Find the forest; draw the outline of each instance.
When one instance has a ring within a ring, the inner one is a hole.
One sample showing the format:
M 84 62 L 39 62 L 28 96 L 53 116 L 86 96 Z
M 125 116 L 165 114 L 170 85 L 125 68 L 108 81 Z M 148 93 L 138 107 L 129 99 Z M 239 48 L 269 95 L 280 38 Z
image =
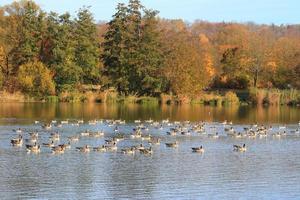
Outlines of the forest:
M 1 95 L 20 94 L 37 99 L 66 101 L 89 100 L 92 94 L 94 100 L 103 102 L 118 96 L 119 100 L 129 97 L 134 97 L 139 100 L 157 98 L 164 102 L 205 102 L 212 103 L 236 102 L 240 101 L 271 104 L 300 104 L 300 25 L 285 25 L 225 22 L 216 23 L 198 20 L 191 23 L 178 19 L 164 19 L 159 17 L 159 12 L 144 7 L 139 0 L 129 0 L 128 4 L 119 3 L 110 22 L 96 22 L 89 8 L 85 7 L 78 10 L 75 17 L 68 13 L 60 14 L 53 12 L 46 13 L 34 1 L 22 0 L 0 7 L 0 87 Z

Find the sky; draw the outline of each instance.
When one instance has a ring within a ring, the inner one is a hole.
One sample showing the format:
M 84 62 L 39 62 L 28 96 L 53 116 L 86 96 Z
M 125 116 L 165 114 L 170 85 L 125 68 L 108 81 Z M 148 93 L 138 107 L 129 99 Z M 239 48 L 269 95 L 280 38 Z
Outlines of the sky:
M 161 18 L 174 19 L 182 19 L 188 22 L 192 22 L 195 20 L 203 20 L 213 22 L 254 22 L 260 24 L 300 24 L 300 0 L 141 0 L 142 4 L 149 8 L 150 8 L 160 11 L 159 15 Z M 96 20 L 97 21 L 109 21 L 114 13 L 117 3 L 122 2 L 128 3 L 128 0 L 35 0 L 36 3 L 40 5 L 43 10 L 50 11 L 54 11 L 59 13 L 63 13 L 67 11 L 74 15 L 77 10 L 83 6 L 90 6 Z M 13 2 L 13 0 L 0 0 L 0 6 Z

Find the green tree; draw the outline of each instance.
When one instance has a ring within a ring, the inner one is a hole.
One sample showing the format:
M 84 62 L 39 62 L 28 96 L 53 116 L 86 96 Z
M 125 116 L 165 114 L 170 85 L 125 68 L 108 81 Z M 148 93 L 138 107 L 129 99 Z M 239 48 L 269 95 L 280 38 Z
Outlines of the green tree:
M 100 80 L 100 65 L 99 46 L 99 42 L 97 36 L 97 28 L 95 23 L 91 12 L 87 8 L 83 8 L 79 10 L 77 15 L 77 19 L 75 19 L 75 42 L 76 40 L 75 49 L 75 61 L 78 66 L 81 67 L 83 74 L 83 83 L 88 84 L 98 84 Z
M 82 69 L 77 65 L 75 57 L 75 48 L 76 42 L 74 39 L 74 23 L 70 18 L 70 14 L 66 13 L 59 16 L 55 13 L 50 13 L 47 19 L 47 46 L 44 57 L 46 60 L 45 62 L 55 74 L 54 79 L 59 90 L 63 90 L 65 88 L 70 88 L 81 81 L 82 73 Z
M 103 58 L 104 65 L 106 74 L 110 77 L 112 81 L 111 85 L 117 88 L 118 91 L 126 94 L 133 93 L 140 95 L 146 94 L 149 95 L 155 95 L 155 93 L 160 91 L 162 87 L 162 79 L 160 71 L 163 62 L 162 60 L 163 56 L 162 55 L 160 37 L 160 33 L 157 28 L 157 18 L 156 20 L 157 11 L 148 10 L 143 7 L 138 0 L 130 0 L 128 6 L 121 4 L 118 5 L 116 13 L 108 24 L 108 30 L 105 35 Z

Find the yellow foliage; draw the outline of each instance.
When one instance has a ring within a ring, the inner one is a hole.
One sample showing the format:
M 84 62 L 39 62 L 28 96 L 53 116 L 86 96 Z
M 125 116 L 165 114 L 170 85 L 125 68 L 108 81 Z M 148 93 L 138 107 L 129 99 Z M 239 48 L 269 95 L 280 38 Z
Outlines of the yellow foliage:
M 55 94 L 55 87 L 50 70 L 42 63 L 37 61 L 33 61 L 35 62 L 30 62 L 20 66 L 18 73 L 18 81 L 22 90 L 33 95 L 51 95 Z

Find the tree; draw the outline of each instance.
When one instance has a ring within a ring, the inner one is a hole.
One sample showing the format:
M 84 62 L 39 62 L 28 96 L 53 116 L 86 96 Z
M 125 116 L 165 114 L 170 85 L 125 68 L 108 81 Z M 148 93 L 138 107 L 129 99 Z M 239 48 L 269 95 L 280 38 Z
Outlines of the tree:
M 170 90 L 178 95 L 182 95 L 191 97 L 199 95 L 204 88 L 208 85 L 208 78 L 203 57 L 201 55 L 201 51 L 199 45 L 198 38 L 190 35 L 188 31 L 184 31 L 176 32 L 170 31 L 165 38 L 167 51 L 165 66 L 164 71 L 165 75 L 170 83 Z
M 76 84 L 80 82 L 82 75 L 82 70 L 77 64 L 75 60 L 75 49 L 74 30 L 74 23 L 70 18 L 70 14 L 66 13 L 59 16 L 55 13 L 50 13 L 47 19 L 47 50 L 43 56 L 46 60 L 45 62 L 50 68 L 54 73 L 54 79 L 59 91 L 65 88 L 71 88 Z
M 19 70 L 18 73 L 18 82 L 23 92 L 36 96 L 42 96 L 51 95 L 55 94 L 55 85 L 52 79 L 52 75 L 49 69 L 42 63 L 38 61 L 34 61 L 21 65 Z
M 82 69 L 83 75 L 82 80 L 83 78 L 83 83 L 90 84 L 98 84 L 100 80 L 100 68 L 99 43 L 97 37 L 97 30 L 96 25 L 94 22 L 93 16 L 87 8 L 83 8 L 79 10 L 77 15 L 77 19 L 75 19 L 75 42 L 76 40 L 75 49 L 75 61 L 78 66 Z
M 116 13 L 108 24 L 108 30 L 105 36 L 103 60 L 106 73 L 112 80 L 112 86 L 116 87 L 119 92 L 128 94 L 132 93 L 140 95 L 154 95 L 162 89 L 162 79 L 160 71 L 162 66 L 162 55 L 160 39 L 160 34 L 157 28 L 157 18 L 156 20 L 157 11 L 148 10 L 143 7 L 138 0 L 130 0 L 128 6 L 121 4 L 118 5 Z

